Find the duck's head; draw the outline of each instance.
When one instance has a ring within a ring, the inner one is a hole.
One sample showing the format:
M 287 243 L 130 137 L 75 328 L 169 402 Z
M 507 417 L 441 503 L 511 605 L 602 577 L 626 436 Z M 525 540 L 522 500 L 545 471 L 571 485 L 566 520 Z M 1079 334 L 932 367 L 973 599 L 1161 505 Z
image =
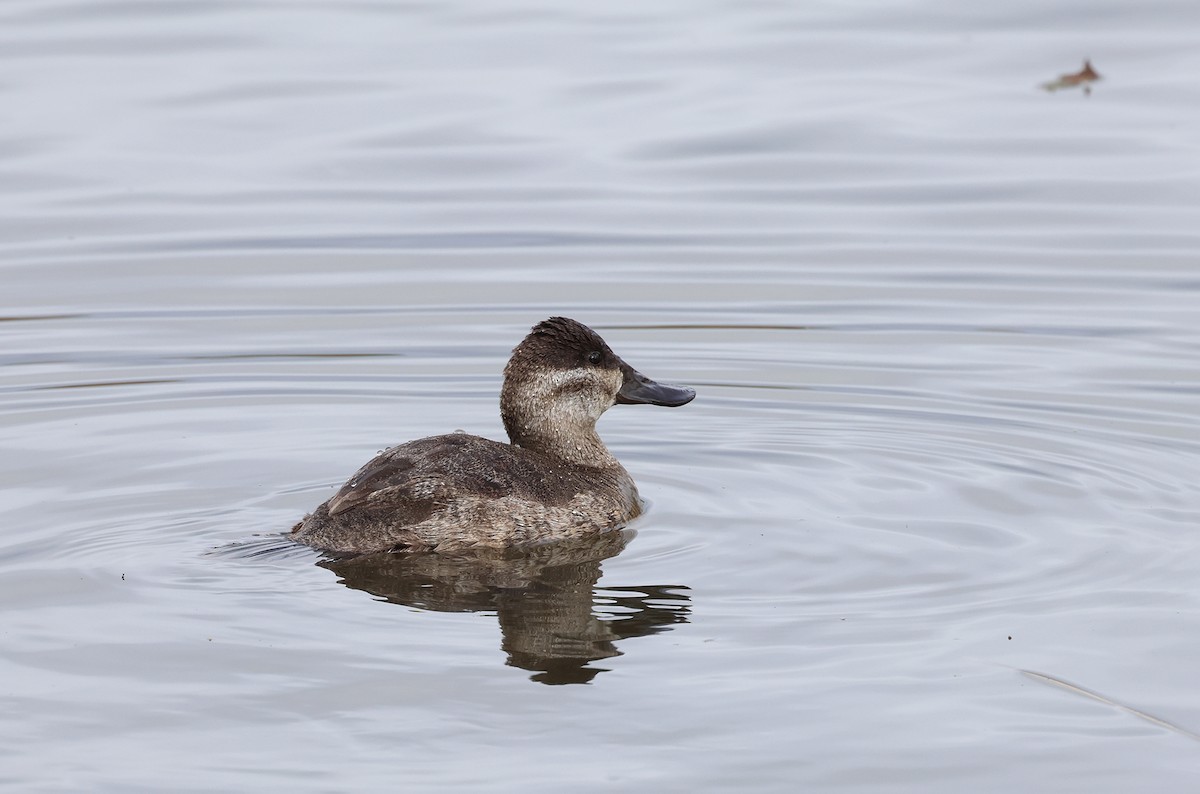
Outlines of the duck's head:
M 683 406 L 696 396 L 691 388 L 656 383 L 638 372 L 616 355 L 596 332 L 575 320 L 561 317 L 552 317 L 536 325 L 514 351 L 505 369 L 501 398 L 501 415 L 512 444 L 560 453 L 572 445 L 585 445 L 595 437 L 595 422 L 613 404 L 647 404 L 671 407 Z

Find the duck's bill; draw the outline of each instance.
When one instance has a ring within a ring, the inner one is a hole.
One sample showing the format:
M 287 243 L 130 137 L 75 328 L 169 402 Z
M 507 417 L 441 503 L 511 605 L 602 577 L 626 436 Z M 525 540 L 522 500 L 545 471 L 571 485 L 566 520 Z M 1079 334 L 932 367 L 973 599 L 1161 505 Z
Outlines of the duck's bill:
M 694 399 L 695 391 L 690 388 L 658 383 L 629 368 L 625 373 L 625 381 L 616 398 L 616 404 L 649 404 L 668 407 L 676 407 L 684 405 Z

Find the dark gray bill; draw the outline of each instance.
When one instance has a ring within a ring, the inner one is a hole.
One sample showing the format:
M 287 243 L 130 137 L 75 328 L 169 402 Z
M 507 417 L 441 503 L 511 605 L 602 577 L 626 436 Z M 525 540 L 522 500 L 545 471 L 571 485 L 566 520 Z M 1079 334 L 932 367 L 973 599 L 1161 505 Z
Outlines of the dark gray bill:
M 616 404 L 649 404 L 670 407 L 678 407 L 690 402 L 695 396 L 695 391 L 690 388 L 657 383 L 625 365 L 623 368 L 625 377 L 623 385 L 618 393 L 616 400 Z

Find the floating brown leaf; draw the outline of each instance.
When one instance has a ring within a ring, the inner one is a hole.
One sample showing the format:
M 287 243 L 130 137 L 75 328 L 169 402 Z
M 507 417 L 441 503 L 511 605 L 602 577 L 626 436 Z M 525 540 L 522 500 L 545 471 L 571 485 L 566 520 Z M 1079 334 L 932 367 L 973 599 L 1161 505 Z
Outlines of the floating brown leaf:
M 1097 73 L 1089 60 L 1085 60 L 1082 68 L 1079 72 L 1063 74 L 1056 80 L 1042 84 L 1043 89 L 1051 92 L 1066 88 L 1082 86 L 1085 93 L 1090 93 L 1090 84 L 1101 79 L 1101 75 Z

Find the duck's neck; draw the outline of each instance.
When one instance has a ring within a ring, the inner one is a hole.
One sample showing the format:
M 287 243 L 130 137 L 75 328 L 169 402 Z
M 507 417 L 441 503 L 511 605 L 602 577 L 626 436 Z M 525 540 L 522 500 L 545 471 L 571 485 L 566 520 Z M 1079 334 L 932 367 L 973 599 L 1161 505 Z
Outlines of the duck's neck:
M 504 422 L 511 444 L 557 458 L 576 465 L 605 468 L 620 468 L 620 464 L 605 445 L 596 432 L 595 423 L 573 424 L 563 421 L 564 417 L 556 417 L 552 414 L 535 419 L 529 417 L 504 415 Z

